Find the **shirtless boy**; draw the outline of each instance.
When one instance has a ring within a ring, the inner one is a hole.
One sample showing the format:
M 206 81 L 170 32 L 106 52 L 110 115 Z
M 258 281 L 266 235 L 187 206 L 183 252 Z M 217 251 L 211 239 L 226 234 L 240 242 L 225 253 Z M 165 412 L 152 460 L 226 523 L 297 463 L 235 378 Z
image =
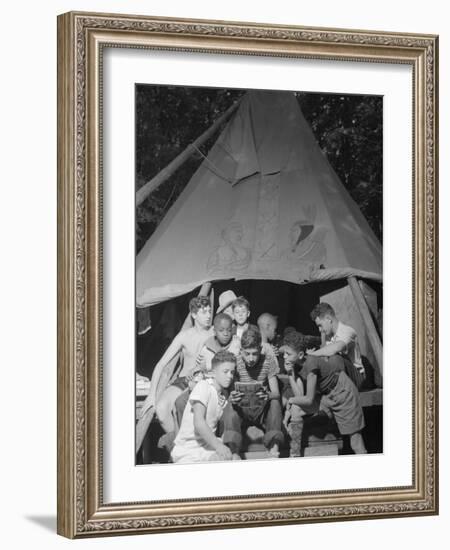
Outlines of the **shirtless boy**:
M 211 308 L 209 298 L 205 296 L 200 296 L 191 299 L 189 306 L 190 313 L 193 320 L 194 326 L 186 330 L 179 332 L 155 367 L 151 381 L 149 399 L 149 403 L 155 403 L 158 382 L 164 369 L 180 350 L 183 355 L 183 365 L 178 377 L 172 384 L 164 390 L 155 405 L 156 413 L 162 427 L 167 434 L 175 429 L 172 414 L 172 410 L 176 399 L 189 385 L 198 355 L 206 341 L 212 335 L 211 322 Z

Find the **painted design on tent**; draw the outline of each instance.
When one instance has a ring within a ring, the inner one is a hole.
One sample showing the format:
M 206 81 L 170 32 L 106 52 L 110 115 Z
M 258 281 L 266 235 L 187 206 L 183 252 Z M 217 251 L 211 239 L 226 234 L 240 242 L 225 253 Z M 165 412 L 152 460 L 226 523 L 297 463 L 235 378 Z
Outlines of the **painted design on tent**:
M 264 260 L 279 259 L 279 252 L 277 248 L 277 236 L 279 221 L 279 205 L 280 183 L 279 174 L 275 176 L 263 177 L 260 186 L 260 195 L 256 231 L 255 256 L 259 259 Z
M 317 209 L 315 205 L 307 205 L 302 208 L 303 216 L 292 223 L 285 243 L 281 250 L 278 245 L 277 236 L 279 229 L 279 178 L 268 179 L 260 183 L 260 188 L 255 237 L 254 250 L 245 244 L 250 244 L 250 236 L 244 229 L 244 224 L 238 221 L 229 221 L 221 233 L 221 243 L 214 248 L 207 261 L 207 269 L 209 273 L 214 274 L 230 270 L 242 273 L 250 269 L 262 274 L 268 272 L 264 262 L 287 262 L 295 273 L 298 281 L 309 281 L 315 272 L 326 268 L 327 252 L 326 245 L 324 241 L 328 230 L 325 226 L 316 224 Z
M 251 260 L 251 250 L 242 244 L 244 233 L 242 223 L 234 221 L 230 223 L 221 233 L 222 242 L 211 254 L 207 262 L 207 268 L 210 273 L 219 272 L 225 269 L 240 271 L 248 268 Z
M 305 225 L 303 220 L 298 220 L 292 225 L 290 233 L 290 244 L 289 248 L 285 250 L 284 255 L 287 262 L 294 266 L 300 281 L 309 281 L 318 270 L 326 268 L 326 247 L 324 241 L 325 236 L 328 230 L 326 227 L 315 227 L 309 224 Z
M 303 217 L 297 220 L 291 225 L 289 233 L 289 245 L 283 255 L 289 264 L 295 266 L 295 268 L 300 280 L 308 282 L 317 270 L 326 268 L 327 250 L 324 240 L 329 228 L 316 224 L 317 209 L 316 205 L 306 205 L 302 207 L 303 213 Z

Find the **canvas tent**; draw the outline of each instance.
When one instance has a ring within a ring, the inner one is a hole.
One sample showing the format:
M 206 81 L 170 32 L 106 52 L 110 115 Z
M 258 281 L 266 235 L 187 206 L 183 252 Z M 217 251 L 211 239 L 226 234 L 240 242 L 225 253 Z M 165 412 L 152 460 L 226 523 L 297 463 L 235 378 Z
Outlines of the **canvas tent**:
M 341 183 L 316 142 L 311 130 L 302 114 L 294 93 L 254 91 L 244 97 L 238 110 L 182 193 L 136 258 L 137 307 L 149 306 L 186 293 L 207 281 L 227 279 L 259 279 L 280 280 L 303 284 L 313 281 L 344 278 L 353 275 L 381 282 L 382 270 L 382 256 L 380 244 L 357 206 Z
M 382 368 L 381 342 L 373 320 L 377 312 L 376 293 L 365 281 L 377 284 L 382 283 L 382 250 L 379 242 L 358 207 L 344 187 L 323 153 L 301 111 L 295 94 L 288 92 L 250 91 L 242 99 L 239 106 L 198 169 L 156 230 L 138 254 L 136 265 L 136 307 L 143 309 L 163 303 L 167 304 L 203 285 L 211 283 L 218 293 L 227 288 L 245 289 L 254 317 L 258 312 L 255 303 L 261 302 L 261 308 L 279 314 L 267 304 L 306 308 L 305 317 L 318 300 L 331 302 L 341 320 L 356 328 L 362 353 L 377 365 L 379 375 Z M 152 414 L 138 423 L 138 450 Z M 293 287 L 300 290 L 293 295 L 288 289 Z

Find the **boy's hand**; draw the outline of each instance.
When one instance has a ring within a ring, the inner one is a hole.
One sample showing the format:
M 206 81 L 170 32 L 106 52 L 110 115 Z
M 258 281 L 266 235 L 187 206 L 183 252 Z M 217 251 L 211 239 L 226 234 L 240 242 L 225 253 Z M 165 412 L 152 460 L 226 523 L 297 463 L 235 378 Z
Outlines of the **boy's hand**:
M 315 353 L 314 353 L 316 349 L 317 348 L 309 348 L 311 349 L 307 349 L 306 352 L 307 355 L 315 355 Z
M 288 374 L 292 374 L 294 370 L 294 364 L 291 362 L 287 362 L 287 360 L 284 364 L 284 367 L 285 369 Z
M 243 393 L 236 390 L 234 390 L 230 393 L 229 398 L 232 404 L 239 404 L 242 399 L 244 395 Z
M 232 459 L 232 455 L 231 450 L 227 446 L 223 444 L 218 444 L 220 445 L 216 448 L 216 452 L 219 458 L 223 460 L 230 460 Z
M 261 399 L 265 401 L 267 401 L 269 397 L 269 395 L 267 391 L 263 388 L 256 392 L 256 395 Z

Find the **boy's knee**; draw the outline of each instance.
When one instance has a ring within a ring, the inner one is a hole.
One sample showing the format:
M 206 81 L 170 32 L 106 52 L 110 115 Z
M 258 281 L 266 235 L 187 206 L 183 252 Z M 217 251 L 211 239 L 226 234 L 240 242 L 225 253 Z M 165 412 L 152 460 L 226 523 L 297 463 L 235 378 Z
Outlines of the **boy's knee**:
M 156 403 L 155 407 L 155 411 L 158 418 L 161 422 L 167 422 L 170 417 L 171 420 L 172 408 L 174 407 L 174 403 L 173 399 L 168 398 L 168 396 L 162 396 L 160 400 Z
M 158 418 L 160 419 L 166 415 L 167 408 L 167 404 L 165 400 L 161 399 L 156 403 L 155 407 L 155 411 Z

